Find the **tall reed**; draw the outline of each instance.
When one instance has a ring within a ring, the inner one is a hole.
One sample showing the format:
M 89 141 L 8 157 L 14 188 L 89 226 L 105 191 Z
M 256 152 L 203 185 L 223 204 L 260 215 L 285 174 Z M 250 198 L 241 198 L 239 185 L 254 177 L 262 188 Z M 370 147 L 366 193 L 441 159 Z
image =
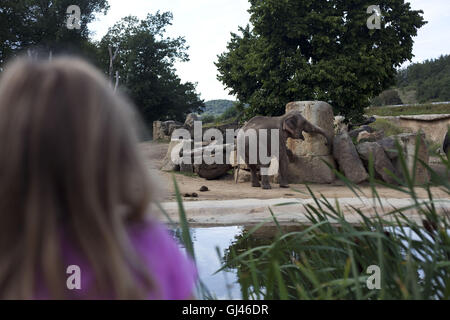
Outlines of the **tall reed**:
M 439 205 L 450 200 L 434 199 L 431 187 L 437 188 L 448 196 L 450 192 L 448 174 L 450 167 L 449 161 L 445 157 L 440 158 L 446 169 L 446 174 L 439 174 L 417 158 L 419 142 L 418 138 L 413 168 L 422 163 L 431 175 L 431 183 L 418 187 L 415 182 L 415 170 L 408 171 L 406 157 L 398 143 L 397 150 L 401 168 L 401 176 L 391 174 L 399 184 L 388 184 L 375 178 L 373 159 L 369 160 L 370 183 L 372 196 L 382 206 L 382 201 L 376 189 L 380 186 L 404 193 L 411 201 L 411 205 L 394 209 L 384 212 L 374 204 L 375 216 L 370 217 L 356 207 L 351 210 L 361 218 L 361 223 L 356 225 L 349 222 L 338 200 L 333 202 L 321 195 L 317 195 L 307 186 L 314 204 L 304 205 L 309 223 L 299 231 L 285 232 L 272 212 L 273 221 L 278 227 L 278 233 L 272 243 L 263 245 L 248 245 L 252 236 L 263 224 L 258 225 L 242 237 L 240 245 L 244 250 L 230 250 L 219 271 L 229 268 L 237 268 L 241 286 L 243 299 L 430 299 L 448 299 L 450 295 L 450 257 L 449 214 Z M 194 255 L 191 239 L 187 236 L 189 228 L 177 187 L 177 196 L 180 206 L 180 219 L 186 248 Z M 339 178 L 359 197 L 364 194 L 359 188 L 340 173 L 335 171 Z M 380 285 L 378 289 L 371 288 L 370 284 L 376 284 L 371 266 L 376 266 L 380 272 Z M 419 188 L 425 189 L 427 199 L 421 199 L 416 195 Z M 416 213 L 421 219 L 411 219 L 410 212 Z M 209 293 L 198 298 L 212 298 Z

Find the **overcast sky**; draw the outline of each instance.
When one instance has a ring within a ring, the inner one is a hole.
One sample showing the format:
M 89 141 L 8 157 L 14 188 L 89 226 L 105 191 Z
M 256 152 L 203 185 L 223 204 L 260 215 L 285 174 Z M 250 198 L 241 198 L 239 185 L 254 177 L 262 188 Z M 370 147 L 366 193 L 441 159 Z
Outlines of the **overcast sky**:
M 158 9 L 162 12 L 171 11 L 174 17 L 172 26 L 167 29 L 167 35 L 172 37 L 183 36 L 190 47 L 189 51 L 190 61 L 185 63 L 176 63 L 178 74 L 183 81 L 198 82 L 197 90 L 205 100 L 218 99 L 235 99 L 229 96 L 223 85 L 216 79 L 217 71 L 214 63 L 217 59 L 217 55 L 225 51 L 227 43 L 230 39 L 230 32 L 236 32 L 239 26 L 244 26 L 248 23 L 249 15 L 247 11 L 250 6 L 248 0 L 109 0 L 110 10 L 106 16 L 99 16 L 98 21 L 92 23 L 90 29 L 95 32 L 94 38 L 99 39 L 106 34 L 108 28 L 123 17 L 133 15 L 142 19 L 149 13 L 155 13 Z M 413 62 L 420 62 L 427 59 L 436 58 L 443 54 L 450 54 L 450 0 L 410 0 L 412 8 L 416 10 L 423 9 L 425 19 L 429 23 L 421 28 L 415 42 L 413 51 L 414 57 Z

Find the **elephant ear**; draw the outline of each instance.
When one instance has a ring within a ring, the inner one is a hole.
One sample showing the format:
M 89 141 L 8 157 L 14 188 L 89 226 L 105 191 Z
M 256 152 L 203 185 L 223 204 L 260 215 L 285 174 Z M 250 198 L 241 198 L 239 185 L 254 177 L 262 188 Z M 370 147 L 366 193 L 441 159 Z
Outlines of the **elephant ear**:
M 294 137 L 297 126 L 297 120 L 295 116 L 293 116 L 286 118 L 283 122 L 283 124 L 282 129 L 287 132 L 289 136 Z

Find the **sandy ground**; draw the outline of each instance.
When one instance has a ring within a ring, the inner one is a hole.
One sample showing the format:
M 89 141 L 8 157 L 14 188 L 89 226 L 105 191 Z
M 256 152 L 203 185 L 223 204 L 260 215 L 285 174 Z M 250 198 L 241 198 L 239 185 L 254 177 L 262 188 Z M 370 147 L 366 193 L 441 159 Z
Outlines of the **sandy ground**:
M 304 205 L 312 202 L 311 198 L 305 185 L 301 184 L 290 185 L 291 189 L 283 189 L 276 185 L 272 184 L 272 190 L 265 190 L 251 187 L 250 183 L 235 183 L 231 175 L 218 180 L 208 181 L 199 177 L 160 171 L 162 160 L 167 152 L 168 144 L 164 143 L 146 143 L 141 145 L 148 166 L 163 191 L 163 206 L 173 220 L 177 221 L 177 207 L 174 202 L 175 198 L 172 177 L 175 177 L 182 194 L 189 193 L 198 193 L 198 198 L 185 197 L 184 202 L 188 217 L 191 223 L 197 225 L 236 225 L 253 224 L 270 219 L 269 206 L 273 210 L 283 224 L 287 224 L 306 221 Z M 309 185 L 313 192 L 317 195 L 322 195 L 334 203 L 337 198 L 350 216 L 353 210 L 349 206 L 355 206 L 361 208 L 368 213 L 374 213 L 373 199 L 369 184 L 361 184 L 362 200 L 356 198 L 354 193 L 338 181 L 330 185 Z M 408 205 L 409 198 L 408 194 L 381 187 L 377 189 L 384 202 L 385 211 L 393 207 L 399 207 Z M 434 198 L 450 202 L 449 196 L 437 188 L 432 190 Z M 427 198 L 425 191 L 418 188 L 417 193 L 420 198 Z M 209 192 L 203 192 L 199 191 L 202 186 L 208 186 Z M 275 206 L 287 202 L 296 202 L 288 206 Z M 356 215 L 353 222 L 358 222 Z M 435 169 L 442 170 L 438 165 Z M 448 204 L 444 204 L 445 209 Z

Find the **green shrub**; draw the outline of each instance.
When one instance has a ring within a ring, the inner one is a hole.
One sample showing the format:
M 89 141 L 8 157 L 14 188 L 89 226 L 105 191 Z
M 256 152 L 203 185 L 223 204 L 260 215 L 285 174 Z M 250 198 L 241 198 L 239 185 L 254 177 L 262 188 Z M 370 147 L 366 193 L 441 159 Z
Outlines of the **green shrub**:
M 212 114 L 203 114 L 201 118 L 202 122 L 206 124 L 209 123 L 214 123 L 216 121 L 216 117 Z
M 229 108 L 220 116 L 219 116 L 217 120 L 220 122 L 221 122 L 232 119 L 236 118 L 238 115 L 238 111 L 235 104 L 233 106 Z
M 403 104 L 402 100 L 401 99 L 397 90 L 393 89 L 389 89 L 382 92 L 379 96 L 375 97 L 372 101 L 372 105 L 375 106 L 397 105 Z
M 383 130 L 385 134 L 385 136 L 389 136 L 396 135 L 407 132 L 409 131 L 399 127 L 390 121 L 386 119 L 378 118 L 375 122 L 370 125 L 373 129 L 378 130 Z

